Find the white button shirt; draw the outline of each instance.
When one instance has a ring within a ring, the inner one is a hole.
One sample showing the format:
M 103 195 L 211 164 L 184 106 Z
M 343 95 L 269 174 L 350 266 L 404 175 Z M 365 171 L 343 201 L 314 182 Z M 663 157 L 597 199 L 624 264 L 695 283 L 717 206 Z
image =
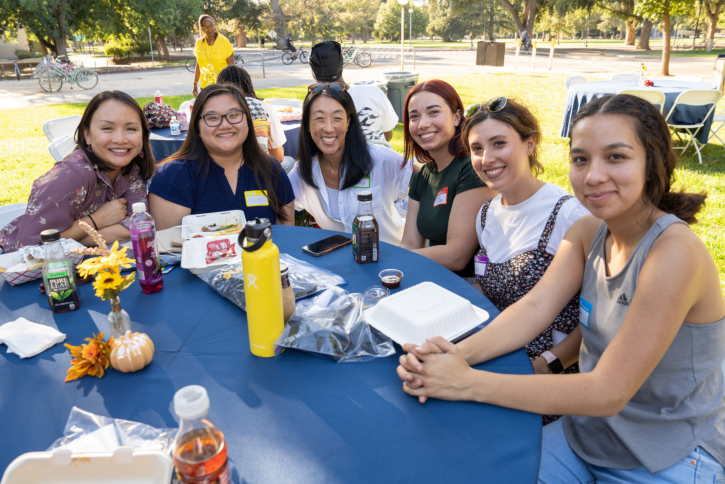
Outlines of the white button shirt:
M 373 213 L 379 225 L 380 240 L 398 246 L 402 239 L 405 222 L 394 206 L 394 201 L 399 198 L 406 198 L 412 173 L 412 162 L 401 171 L 402 155 L 384 146 L 368 143 L 368 147 L 373 161 L 373 167 L 369 176 L 365 177 L 354 186 L 344 190 L 340 189 L 338 199 L 339 218 L 333 218 L 329 205 L 330 201 L 317 156 L 313 158 L 312 173 L 317 189 L 306 184 L 299 175 L 297 164 L 288 175 L 295 194 L 295 208 L 299 210 L 304 209 L 314 217 L 318 225 L 324 229 L 352 233 L 352 224 L 357 214 L 358 206 L 357 194 L 364 191 L 371 191 L 373 198 Z

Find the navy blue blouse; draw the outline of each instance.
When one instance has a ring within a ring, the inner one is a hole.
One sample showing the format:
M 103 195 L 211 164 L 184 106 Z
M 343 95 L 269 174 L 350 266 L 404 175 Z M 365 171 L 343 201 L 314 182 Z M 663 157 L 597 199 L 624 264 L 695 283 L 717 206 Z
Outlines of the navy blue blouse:
M 239 209 L 243 211 L 247 220 L 251 220 L 257 217 L 269 219 L 272 223 L 276 223 L 276 216 L 270 207 L 265 194 L 262 190 L 267 191 L 268 187 L 264 186 L 264 181 L 260 179 L 261 188 L 257 186 L 252 168 L 244 164 L 239 168 L 236 193 L 233 192 L 224 173 L 224 169 L 213 162 L 209 162 L 209 172 L 205 180 L 203 171 L 196 177 L 199 162 L 195 160 L 175 160 L 158 166 L 148 191 L 170 202 L 192 209 L 191 214 L 200 214 Z M 294 201 L 294 192 L 288 177 L 279 163 L 269 161 L 281 182 L 274 189 L 284 206 Z

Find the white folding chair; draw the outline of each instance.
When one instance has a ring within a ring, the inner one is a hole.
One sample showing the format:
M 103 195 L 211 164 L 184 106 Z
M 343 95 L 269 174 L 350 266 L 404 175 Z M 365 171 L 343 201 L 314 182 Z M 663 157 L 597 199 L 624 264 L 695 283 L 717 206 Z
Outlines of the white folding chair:
M 0 206 L 0 228 L 4 227 L 9 223 L 21 215 L 25 214 L 27 203 L 17 203 L 9 205 Z
M 680 133 L 683 129 L 690 137 L 689 142 L 683 147 L 675 147 L 675 149 L 682 149 L 684 154 L 690 145 L 694 145 L 700 164 L 702 163 L 702 158 L 700 150 L 702 145 L 698 143 L 696 136 L 722 96 L 722 92 L 718 90 L 688 90 L 681 93 L 676 100 L 666 118 L 670 128 L 675 130 L 675 133 L 680 141 L 683 141 Z M 712 105 L 700 122 L 691 124 L 675 124 L 670 121 L 673 114 L 679 105 L 692 106 L 699 106 Z
M 67 156 L 75 150 L 77 146 L 75 139 L 67 136 L 63 136 L 51 142 L 48 148 L 51 155 L 55 161 L 61 161 Z
M 565 79 L 565 85 L 567 89 L 569 89 L 571 85 L 587 82 L 585 78 L 582 76 L 573 76 Z
M 691 82 L 704 82 L 702 78 L 700 77 L 695 76 L 675 75 L 673 79 L 675 80 Z
M 710 133 L 708 137 L 708 143 L 714 135 L 725 147 L 725 141 L 717 134 L 725 125 L 725 108 L 722 112 L 713 116 L 713 124 L 712 122 Z
M 302 109 L 303 105 L 302 101 L 298 99 L 286 98 L 266 98 L 265 101 L 273 105 L 286 106 L 290 107 L 294 107 Z
M 625 89 L 617 93 L 620 94 L 625 94 L 635 96 L 645 100 L 656 106 L 660 106 L 660 112 L 664 114 L 665 102 L 666 98 L 663 92 L 650 89 Z
M 190 111 L 190 106 L 192 105 L 192 101 L 190 100 L 186 101 L 184 101 L 180 106 L 178 112 L 181 112 Z
M 637 81 L 641 78 L 639 74 L 615 74 L 610 77 L 610 81 L 614 81 L 631 82 Z
M 43 124 L 43 131 L 49 141 L 51 142 L 63 136 L 67 136 L 71 138 L 75 137 L 75 132 L 79 124 L 82 117 L 81 115 L 73 115 L 48 121 Z

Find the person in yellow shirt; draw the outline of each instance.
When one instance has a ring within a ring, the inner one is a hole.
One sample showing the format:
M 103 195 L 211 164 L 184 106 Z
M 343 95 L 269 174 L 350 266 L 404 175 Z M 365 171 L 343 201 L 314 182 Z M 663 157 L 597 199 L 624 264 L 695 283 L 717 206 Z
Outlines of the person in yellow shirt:
M 194 83 L 192 92 L 195 97 L 199 94 L 198 85 L 201 77 L 201 89 L 216 82 L 216 76 L 227 66 L 234 65 L 234 50 L 229 40 L 225 37 L 217 32 L 213 18 L 206 14 L 202 14 L 199 19 L 199 28 L 202 35 L 197 41 L 193 52 L 197 60 L 195 72 Z M 208 68 L 214 76 L 213 80 L 206 76 L 202 79 L 201 72 L 202 68 Z

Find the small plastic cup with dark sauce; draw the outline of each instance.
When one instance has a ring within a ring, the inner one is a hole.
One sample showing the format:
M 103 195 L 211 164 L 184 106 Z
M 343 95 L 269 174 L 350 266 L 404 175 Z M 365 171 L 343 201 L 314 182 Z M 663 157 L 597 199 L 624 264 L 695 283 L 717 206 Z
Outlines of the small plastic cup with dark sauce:
M 403 277 L 403 272 L 395 269 L 387 269 L 380 272 L 379 275 L 383 286 L 389 289 L 395 289 L 399 288 L 401 281 Z

